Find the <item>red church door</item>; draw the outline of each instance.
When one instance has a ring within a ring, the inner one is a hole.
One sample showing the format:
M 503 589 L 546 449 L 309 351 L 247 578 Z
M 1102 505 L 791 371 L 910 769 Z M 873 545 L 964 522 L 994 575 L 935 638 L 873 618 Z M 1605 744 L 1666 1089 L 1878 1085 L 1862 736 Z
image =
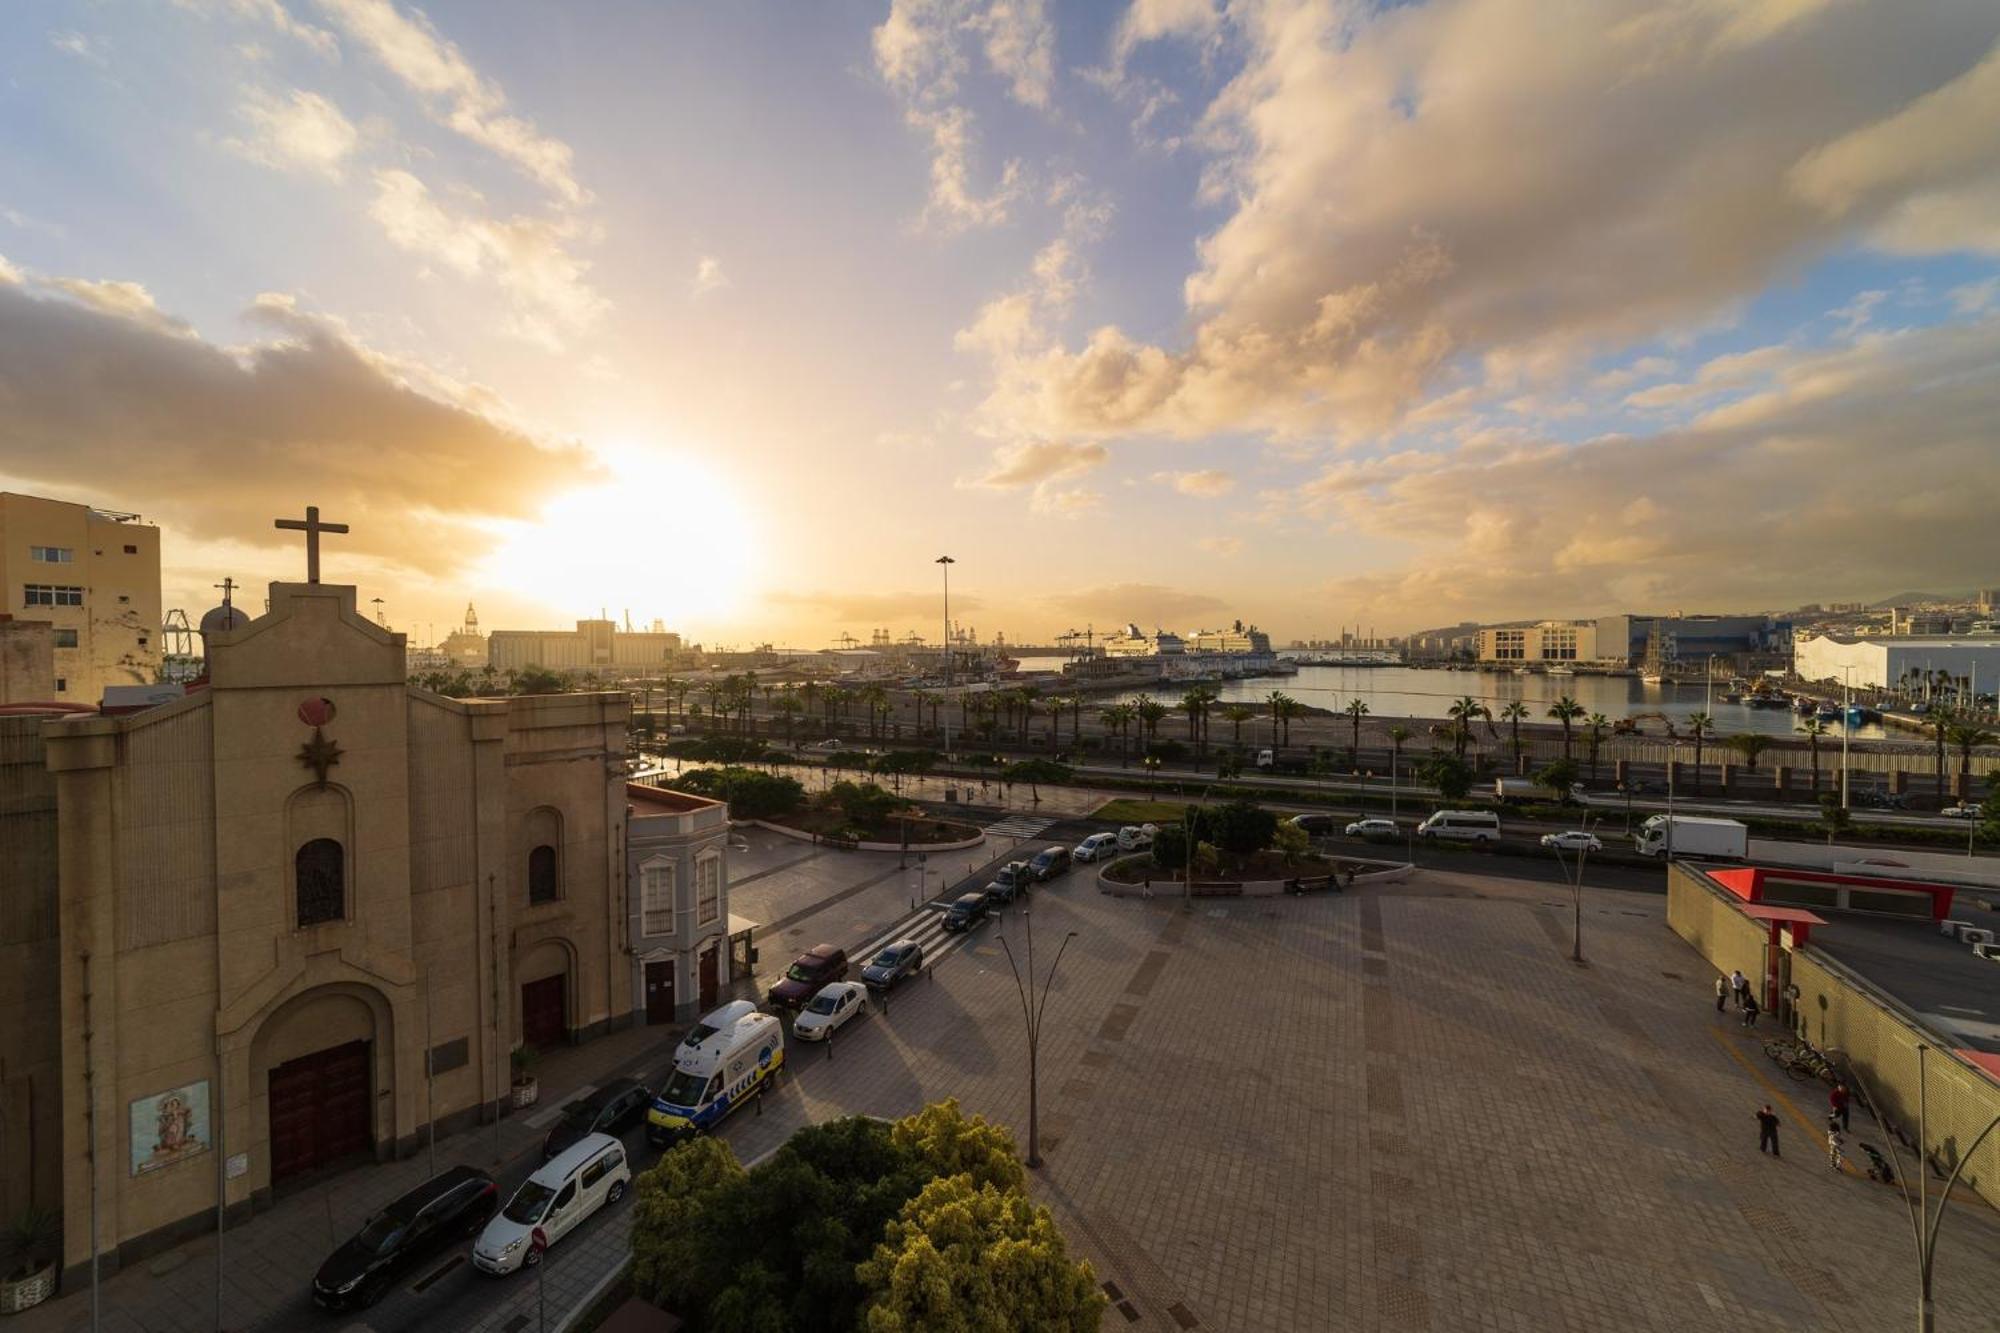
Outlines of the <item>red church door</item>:
M 370 1043 L 363 1040 L 319 1052 L 277 1065 L 268 1076 L 268 1108 L 271 1150 L 271 1178 L 274 1183 L 372 1149 Z
M 559 1044 L 566 1038 L 566 995 L 565 976 L 558 975 L 525 984 L 521 987 L 522 1005 L 522 1041 L 538 1047 Z

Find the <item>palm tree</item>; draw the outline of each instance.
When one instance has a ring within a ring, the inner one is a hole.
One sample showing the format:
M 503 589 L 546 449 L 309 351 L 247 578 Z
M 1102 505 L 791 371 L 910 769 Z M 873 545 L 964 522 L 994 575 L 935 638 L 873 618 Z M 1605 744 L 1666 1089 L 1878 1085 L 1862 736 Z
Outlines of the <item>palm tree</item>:
M 1690 716 L 1687 723 L 1688 732 L 1695 740 L 1694 785 L 1698 791 L 1701 787 L 1702 775 L 1704 738 L 1712 732 L 1714 724 L 1711 716 L 1703 711 Z
M 1957 713 L 1948 706 L 1936 705 L 1925 715 L 1925 724 L 1932 729 L 1935 746 L 1935 767 L 1936 789 L 1941 800 L 1946 792 L 1946 748 L 1949 734 L 1958 721 Z
M 1603 713 L 1591 713 L 1586 720 L 1591 778 L 1593 782 L 1597 781 L 1600 749 L 1606 733 L 1610 726 L 1610 721 Z
M 1352 744 L 1350 750 L 1350 768 L 1358 768 L 1358 759 L 1359 737 L 1362 720 L 1370 711 L 1366 702 L 1358 698 L 1353 698 L 1343 711 L 1350 717 L 1352 724 Z
M 716 730 L 722 730 L 722 720 L 726 717 L 725 701 L 730 695 L 724 683 L 711 680 L 702 687 L 702 692 L 709 702 L 709 712 Z
M 1100 708 L 1099 715 L 1102 724 L 1108 729 L 1116 731 L 1119 738 L 1119 750 L 1122 766 L 1126 764 L 1128 755 L 1126 740 L 1128 728 L 1136 715 L 1133 706 L 1129 703 L 1121 702 Z
M 1389 728 L 1387 734 L 1392 744 L 1393 753 L 1392 762 L 1399 764 L 1401 751 L 1406 741 L 1412 738 L 1413 733 L 1409 728 L 1397 723 Z
M 1725 744 L 1743 756 L 1748 770 L 1755 773 L 1758 758 L 1776 742 L 1772 737 L 1754 733 L 1740 733 L 1727 738 Z
M 1274 726 L 1274 740 L 1278 739 L 1278 728 L 1282 725 L 1282 739 L 1277 743 L 1289 747 L 1289 723 L 1292 718 L 1299 715 L 1301 707 L 1296 700 L 1280 691 L 1273 691 L 1268 697 L 1267 701 L 1271 709 Z
M 1222 710 L 1223 717 L 1233 724 L 1232 744 L 1240 748 L 1241 744 L 1241 728 L 1244 722 L 1254 719 L 1258 714 L 1258 710 L 1241 704 L 1228 704 Z
M 804 709 L 799 699 L 788 692 L 776 701 L 775 710 L 783 717 L 787 747 L 794 745 L 794 728 L 796 717 Z
M 1563 759 L 1570 760 L 1572 752 L 1572 735 L 1571 730 L 1572 722 L 1585 716 L 1586 710 L 1572 697 L 1563 694 L 1547 711 L 1547 715 L 1558 720 L 1563 728 Z
M 1148 742 L 1157 739 L 1157 728 L 1160 721 L 1168 715 L 1171 710 L 1155 698 L 1145 697 L 1136 701 L 1133 707 L 1136 716 L 1143 726 Z
M 878 737 L 880 718 L 887 708 L 888 692 L 882 684 L 872 684 L 861 690 L 860 701 L 866 706 L 869 722 L 869 734 L 872 739 Z
M 1508 703 L 1500 710 L 1499 717 L 1510 722 L 1510 747 L 1513 754 L 1518 758 L 1522 751 L 1518 724 L 1529 716 L 1529 710 L 1523 701 L 1515 700 Z
M 1820 740 L 1829 733 L 1830 729 L 1826 724 L 1815 717 L 1806 719 L 1797 726 L 1796 730 L 1808 737 L 1812 768 L 1812 789 L 1815 794 L 1819 792 L 1821 784 L 1820 755 Z
M 1960 785 L 1969 798 L 1971 789 L 1970 782 L 1970 766 L 1973 750 L 1980 746 L 1989 745 L 2000 739 L 1999 735 L 1973 721 L 1953 725 L 1950 729 L 1949 739 L 1951 744 L 1959 749 L 1960 757 Z
M 1472 721 L 1480 717 L 1491 718 L 1491 711 L 1478 700 L 1470 696 L 1463 696 L 1448 707 L 1446 715 L 1454 721 L 1454 750 L 1456 757 L 1462 758 L 1470 738 L 1470 729 Z

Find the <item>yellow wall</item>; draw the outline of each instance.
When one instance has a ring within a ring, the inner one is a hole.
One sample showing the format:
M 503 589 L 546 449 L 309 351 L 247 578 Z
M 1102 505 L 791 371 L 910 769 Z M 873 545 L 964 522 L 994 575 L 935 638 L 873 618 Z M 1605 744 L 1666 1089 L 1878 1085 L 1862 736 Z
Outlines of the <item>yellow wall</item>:
M 20 618 L 50 621 L 56 630 L 74 632 L 77 644 L 54 649 L 54 674 L 61 684 L 56 699 L 96 705 L 108 685 L 149 684 L 157 678 L 160 661 L 161 606 L 159 529 L 133 519 L 123 520 L 85 505 L 0 492 L 0 608 Z M 81 587 L 84 591 L 81 606 L 27 606 L 24 588 L 30 584 Z M 54 563 L 30 559 L 33 547 L 57 547 L 70 553 L 68 562 Z

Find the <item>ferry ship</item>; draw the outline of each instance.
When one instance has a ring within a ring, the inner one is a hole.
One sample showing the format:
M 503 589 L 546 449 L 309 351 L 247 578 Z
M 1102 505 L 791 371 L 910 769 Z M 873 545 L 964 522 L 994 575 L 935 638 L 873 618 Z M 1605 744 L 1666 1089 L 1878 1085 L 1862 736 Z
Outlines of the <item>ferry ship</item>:
M 1227 629 L 1198 629 L 1185 636 L 1158 628 L 1146 634 L 1133 622 L 1101 643 L 1097 666 L 1088 658 L 1065 665 L 1065 674 L 1072 677 L 1101 676 L 1110 671 L 1152 673 L 1163 679 L 1184 682 L 1296 673 L 1297 666 L 1278 658 L 1271 648 L 1268 634 L 1239 620 Z

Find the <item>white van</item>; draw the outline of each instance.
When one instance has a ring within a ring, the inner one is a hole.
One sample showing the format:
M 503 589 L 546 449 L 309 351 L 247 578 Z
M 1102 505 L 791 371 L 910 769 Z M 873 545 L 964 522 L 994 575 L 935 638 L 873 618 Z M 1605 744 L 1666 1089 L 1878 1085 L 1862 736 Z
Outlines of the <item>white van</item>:
M 539 1228 L 550 1246 L 603 1206 L 618 1202 L 630 1185 L 631 1173 L 622 1142 L 607 1134 L 591 1134 L 546 1163 L 518 1188 L 506 1206 L 488 1222 L 472 1249 L 473 1265 L 490 1274 L 506 1274 L 541 1262 L 531 1239 Z
M 1415 831 L 1417 837 L 1482 842 L 1497 841 L 1500 835 L 1499 816 L 1493 811 L 1456 811 L 1442 810 L 1433 813 L 1418 825 Z
M 784 1065 L 783 1031 L 778 1019 L 751 1006 L 748 1001 L 737 1001 L 705 1016 L 676 1050 L 674 1071 L 656 1096 L 647 1116 L 647 1139 L 657 1146 L 670 1147 L 702 1132 L 713 1130 L 728 1114 L 762 1090 Z
M 1150 847 L 1158 830 L 1156 825 L 1149 823 L 1143 825 L 1122 827 L 1117 834 L 1117 844 L 1120 852 L 1132 852 L 1146 849 Z
M 1274 751 L 1268 748 L 1258 750 L 1255 761 L 1255 766 L 1260 769 L 1270 769 L 1274 766 L 1275 758 Z

